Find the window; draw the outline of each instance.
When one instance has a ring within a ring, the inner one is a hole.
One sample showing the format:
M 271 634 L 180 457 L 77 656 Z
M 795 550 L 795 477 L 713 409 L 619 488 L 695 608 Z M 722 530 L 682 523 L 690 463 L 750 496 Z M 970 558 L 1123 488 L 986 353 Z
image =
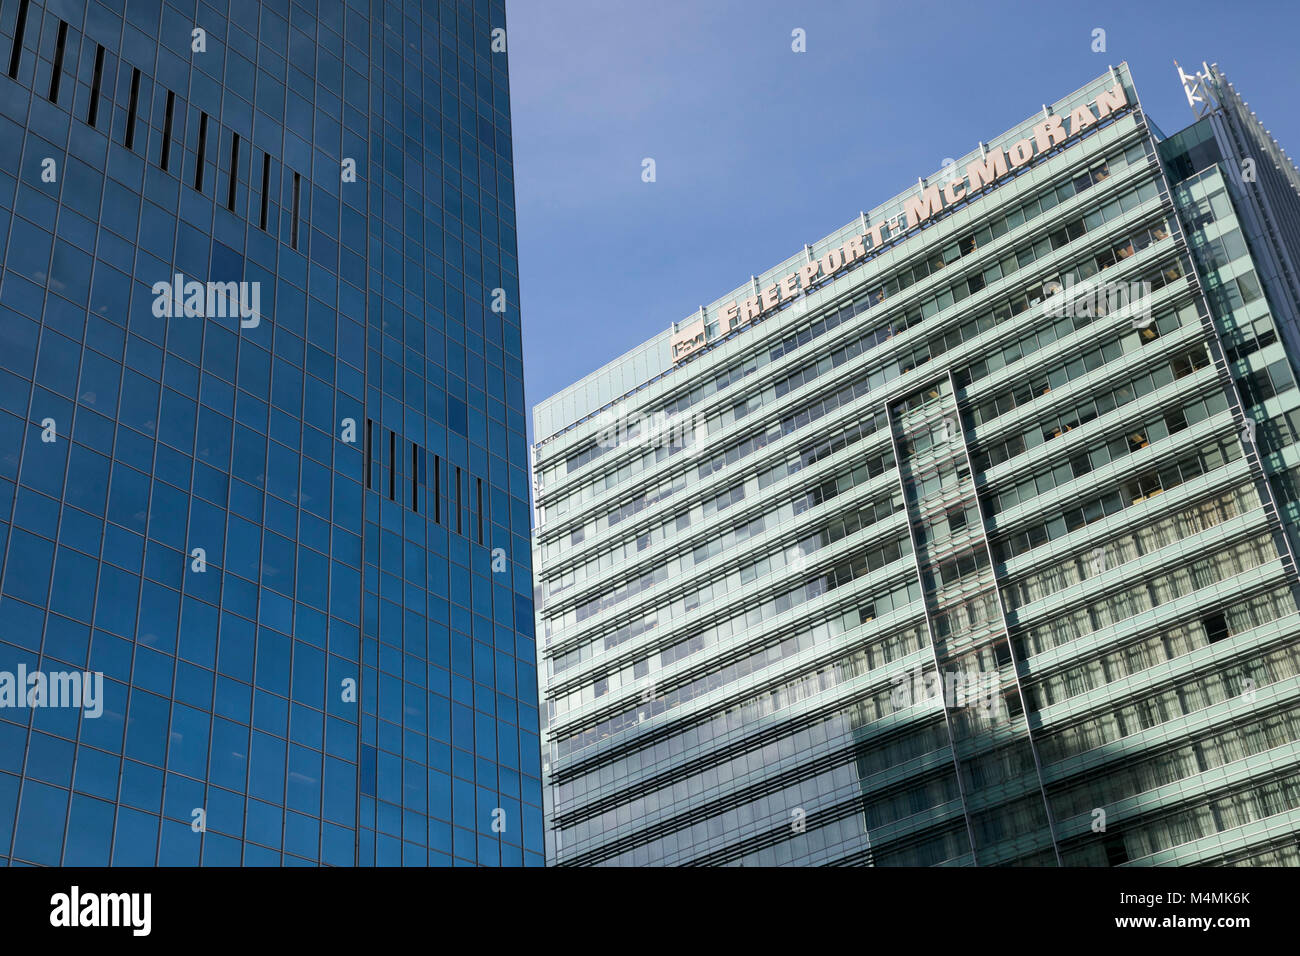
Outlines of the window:
M 159 163 L 161 169 L 168 170 L 169 164 L 174 113 L 175 95 L 173 91 L 168 91 L 165 106 L 162 144 Z
M 1213 644 L 1229 636 L 1229 629 L 1225 615 L 1221 612 L 1215 612 L 1203 617 L 1201 623 L 1205 630 L 1208 641 Z
M 48 96 L 49 101 L 57 103 L 63 66 L 68 28 L 67 23 L 60 20 L 56 38 L 56 43 Z
M 201 112 L 199 128 L 193 187 L 196 191 L 203 192 L 204 171 L 208 126 L 208 116 L 205 112 Z
M 16 80 L 21 60 L 21 55 L 27 17 L 29 10 L 30 0 L 20 0 L 16 23 L 9 67 L 9 77 Z
M 434 455 L 434 519 L 436 523 L 441 523 L 441 467 L 440 456 Z
M 102 82 L 105 54 L 105 48 L 101 45 L 97 45 L 90 95 L 90 100 L 87 113 L 87 124 L 93 127 L 96 126 Z
M 294 171 L 293 178 L 291 232 L 291 248 L 298 249 L 301 175 Z
M 232 139 L 230 160 L 229 181 L 226 206 L 229 211 L 235 211 L 236 191 L 237 187 L 239 156 L 240 138 L 238 133 L 234 133 Z
M 259 226 L 263 231 L 267 230 L 271 159 L 268 153 L 264 153 L 261 182 L 261 194 Z
M 133 68 L 129 98 L 126 128 L 124 136 L 124 147 L 133 151 L 138 108 L 141 73 L 139 69 Z

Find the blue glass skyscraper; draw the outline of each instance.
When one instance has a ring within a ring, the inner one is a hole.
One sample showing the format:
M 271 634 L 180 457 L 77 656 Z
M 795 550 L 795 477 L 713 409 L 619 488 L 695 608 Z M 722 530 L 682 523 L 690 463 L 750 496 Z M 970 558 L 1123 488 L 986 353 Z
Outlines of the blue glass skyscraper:
M 0 9 L 0 586 L 0 863 L 51 865 L 541 865 L 541 795 L 504 0 L 191 1 L 5 0 Z

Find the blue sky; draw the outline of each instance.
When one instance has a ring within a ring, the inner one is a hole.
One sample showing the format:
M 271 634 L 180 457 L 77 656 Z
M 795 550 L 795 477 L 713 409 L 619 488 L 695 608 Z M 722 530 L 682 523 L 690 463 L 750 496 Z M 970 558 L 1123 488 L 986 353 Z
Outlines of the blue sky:
M 1193 121 L 1173 64 L 1176 57 L 1190 73 L 1203 60 L 1217 63 L 1291 156 L 1300 155 L 1299 5 L 1286 0 L 1030 3 L 807 0 L 507 0 L 526 394 L 528 408 L 727 292 L 939 168 L 944 158 L 959 156 L 1127 59 L 1145 108 L 1160 128 L 1170 134 Z M 641 181 L 644 157 L 655 158 L 657 182 Z M 805 30 L 807 52 L 791 52 L 793 29 Z M 1105 29 L 1106 52 L 1092 52 L 1093 30 Z

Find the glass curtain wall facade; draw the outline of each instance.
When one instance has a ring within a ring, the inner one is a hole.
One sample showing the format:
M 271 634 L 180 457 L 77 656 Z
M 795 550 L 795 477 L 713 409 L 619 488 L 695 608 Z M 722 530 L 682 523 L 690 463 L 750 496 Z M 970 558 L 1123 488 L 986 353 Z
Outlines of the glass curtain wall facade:
M 1266 330 L 1271 320 L 1248 243 L 1234 237 L 1233 201 L 1212 161 L 1173 174 L 1160 159 L 1177 153 L 1148 122 L 1124 64 L 535 408 L 534 527 L 547 861 L 555 864 L 1120 865 L 1300 862 L 1300 631 L 1295 564 L 1263 458 L 1275 452 L 1247 414 L 1295 386 L 1275 336 L 1248 356 L 1228 327 Z M 1274 389 L 1260 400 L 1239 387 L 1247 365 Z
M 1215 64 L 1197 73 L 1203 115 L 1196 123 L 1161 143 L 1161 153 L 1175 187 L 1175 194 L 1221 335 L 1237 387 L 1255 427 L 1257 444 L 1295 550 L 1300 537 L 1300 391 L 1296 390 L 1295 370 L 1300 353 L 1300 173 Z
M 0 10 L 0 253 L 0 555 L 0 859 L 13 865 L 541 865 L 543 848 L 509 102 L 503 0 L 387 2 L 5 0 Z M 103 681 L 97 699 L 5 694 L 5 678 L 38 673 Z

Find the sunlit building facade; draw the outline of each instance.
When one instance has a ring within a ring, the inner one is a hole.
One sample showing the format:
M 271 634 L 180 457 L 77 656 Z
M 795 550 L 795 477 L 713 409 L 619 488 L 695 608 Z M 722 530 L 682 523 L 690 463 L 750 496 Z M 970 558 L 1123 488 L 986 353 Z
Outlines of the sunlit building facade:
M 1295 168 L 1258 127 L 1255 181 L 1240 181 L 1240 131 L 1255 132 L 1227 94 L 1198 125 L 1168 139 L 1145 117 L 1127 65 L 1121 65 L 535 407 L 534 547 L 547 862 L 562 865 L 1156 865 L 1300 862 L 1300 635 L 1295 564 L 1285 527 L 1296 515 L 1296 380 L 1288 354 L 1296 299 L 1287 236 L 1269 223 L 1296 224 Z M 1266 170 L 1268 196 L 1243 213 Z

